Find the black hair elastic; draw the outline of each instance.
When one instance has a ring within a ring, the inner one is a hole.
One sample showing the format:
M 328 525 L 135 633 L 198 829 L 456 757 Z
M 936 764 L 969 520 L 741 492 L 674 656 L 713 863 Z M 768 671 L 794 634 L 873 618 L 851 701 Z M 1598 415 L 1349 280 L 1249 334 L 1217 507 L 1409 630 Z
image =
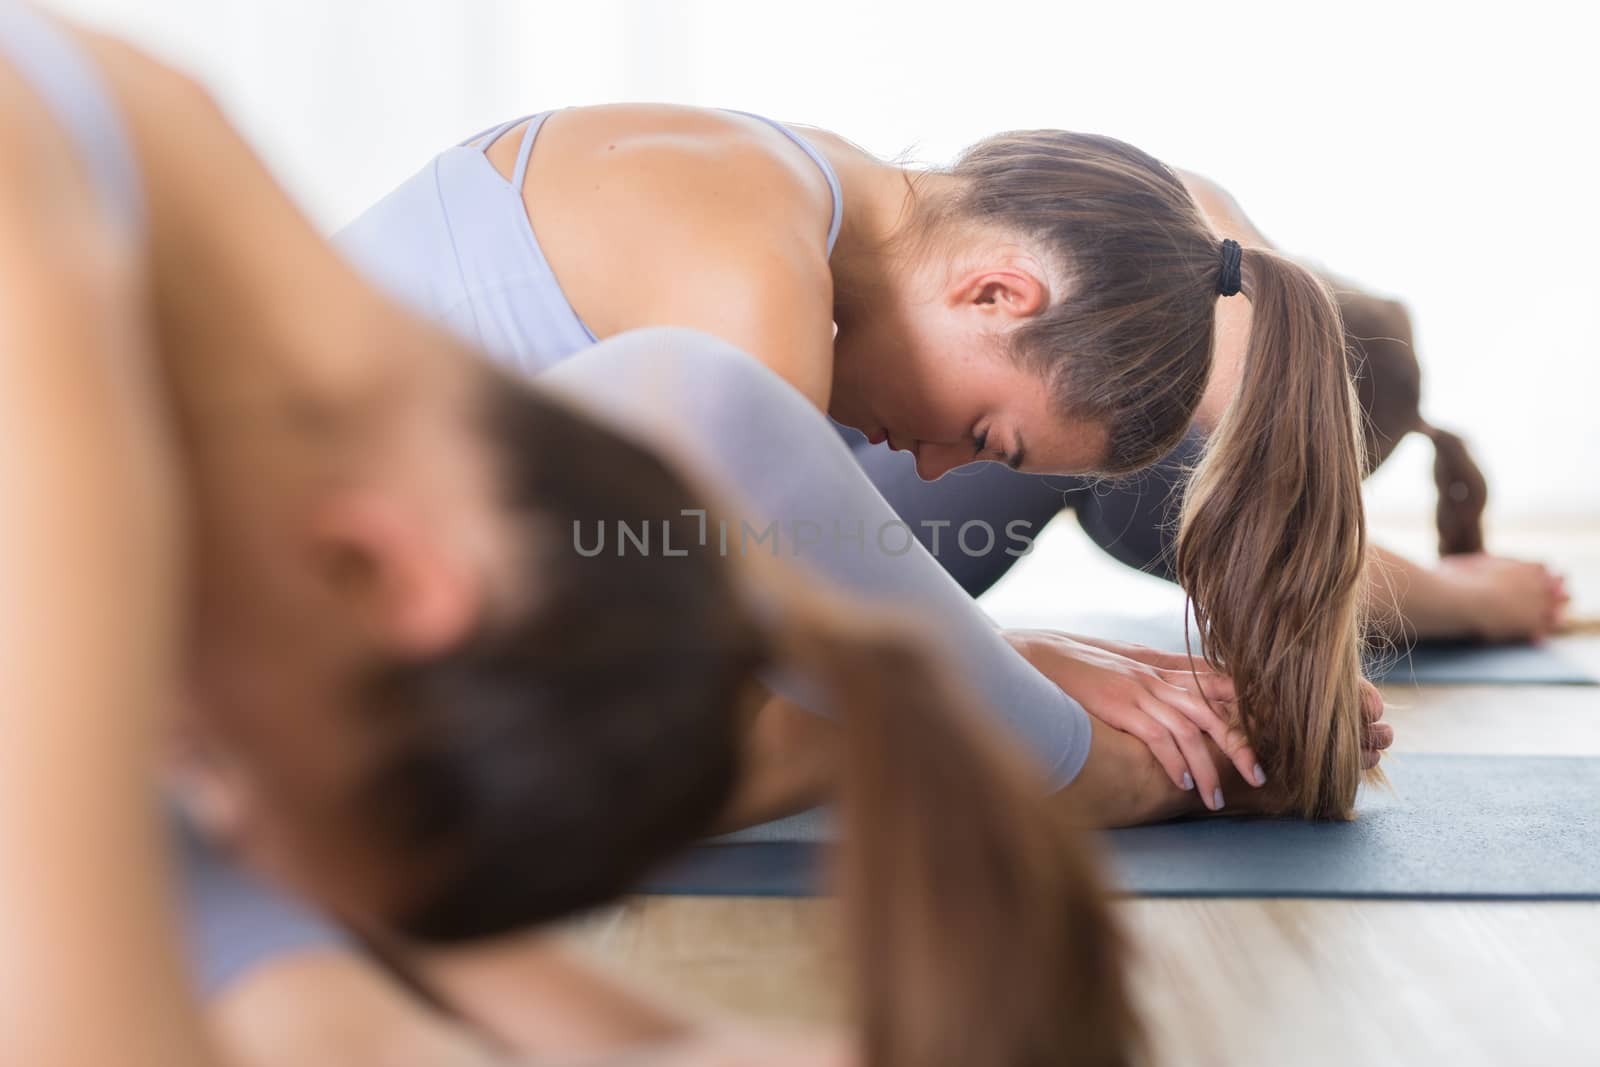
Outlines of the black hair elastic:
M 1241 272 L 1242 248 L 1236 240 L 1224 239 L 1221 244 L 1221 268 L 1218 281 L 1217 290 L 1220 295 L 1225 297 L 1237 294 L 1241 288 Z

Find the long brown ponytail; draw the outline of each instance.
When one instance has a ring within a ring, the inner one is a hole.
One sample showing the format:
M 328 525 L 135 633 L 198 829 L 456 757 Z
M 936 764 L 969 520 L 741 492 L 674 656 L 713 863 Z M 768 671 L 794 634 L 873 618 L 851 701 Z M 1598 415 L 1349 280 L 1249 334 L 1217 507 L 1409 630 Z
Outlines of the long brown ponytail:
M 1364 444 L 1356 419 L 1339 315 L 1326 288 L 1302 267 L 1265 250 L 1249 249 L 1242 258 L 1243 290 L 1254 311 L 1242 386 L 1191 486 L 1178 552 L 1178 578 L 1195 602 L 1200 622 L 1200 650 L 1215 667 L 1232 673 L 1241 694 L 1236 711 L 1271 779 L 1286 790 L 1285 811 L 1316 817 L 1348 817 L 1360 775 L 1360 678 L 1358 614 L 1364 533 L 1360 485 Z M 1136 147 L 1102 136 L 1054 129 L 1003 133 L 969 148 L 949 171 L 944 196 L 935 191 L 913 217 L 913 231 L 977 225 L 1030 239 L 1059 267 L 1061 297 L 1011 331 L 1007 339 L 1016 361 L 1041 372 L 1064 418 L 1100 426 L 1108 442 L 1098 469 L 1112 475 L 1148 466 L 1172 449 L 1189 429 L 1212 373 L 1222 243 L 1175 172 Z
M 842 843 L 835 858 L 867 1067 L 1064 1067 L 1115 1067 L 1140 1061 L 1142 1045 L 1124 973 L 1124 940 L 1110 909 L 1087 842 L 1058 797 L 1048 797 L 1040 772 L 1016 745 L 986 722 L 903 619 L 862 614 L 807 593 L 780 635 L 780 648 L 828 685 L 841 726 Z
M 1238 388 L 1187 491 L 1177 550 L 1177 575 L 1192 600 L 1206 658 L 1233 678 L 1238 694 L 1236 714 L 1266 766 L 1274 769 L 1288 809 L 1310 818 L 1349 818 L 1361 770 L 1360 593 L 1365 556 L 1362 442 L 1339 314 L 1326 287 L 1310 272 L 1274 252 L 1249 248 L 1242 260 L 1243 294 L 1252 306 L 1250 338 Z

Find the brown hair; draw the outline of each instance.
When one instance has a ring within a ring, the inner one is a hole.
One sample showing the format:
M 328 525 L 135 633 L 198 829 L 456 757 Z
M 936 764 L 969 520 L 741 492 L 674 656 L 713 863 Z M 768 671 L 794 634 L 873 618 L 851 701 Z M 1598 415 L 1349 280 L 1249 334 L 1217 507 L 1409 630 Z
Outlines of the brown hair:
M 1433 472 L 1438 496 L 1435 514 L 1439 555 L 1479 553 L 1484 551 L 1483 516 L 1488 501 L 1488 488 L 1486 479 L 1474 461 L 1464 440 L 1456 434 L 1437 428 L 1419 419 L 1417 429 L 1433 443 L 1435 451 Z
M 1368 467 L 1373 470 L 1386 459 L 1406 433 L 1417 432 L 1429 438 L 1435 449 L 1434 476 L 1437 492 L 1436 519 L 1440 555 L 1481 552 L 1484 548 L 1482 521 L 1488 494 L 1487 482 L 1461 437 L 1433 426 L 1420 416 L 1421 372 L 1415 353 L 1410 317 L 1402 303 L 1363 293 L 1339 279 L 1324 276 L 1336 294 L 1344 324 L 1350 362 L 1365 420 Z
M 1201 649 L 1212 666 L 1233 676 L 1240 697 L 1233 711 L 1283 795 L 1283 809 L 1311 817 L 1349 817 L 1360 775 L 1360 581 L 1365 555 L 1362 497 L 1363 450 L 1338 311 L 1325 285 L 1307 270 L 1268 250 L 1248 247 L 1242 255 L 1242 292 L 1253 311 L 1242 381 L 1186 493 L 1176 558 L 1177 577 L 1194 603 Z M 1094 421 L 1107 431 L 1106 474 L 1149 466 L 1177 444 L 1191 422 L 1212 371 L 1215 313 L 1221 267 L 1220 241 L 1175 173 L 1149 155 L 1111 138 L 1052 129 L 999 134 L 968 149 L 951 170 L 958 189 L 941 209 L 948 217 L 1016 233 L 1042 247 L 1064 270 L 1067 291 L 1054 305 L 1013 330 L 1013 356 L 1043 373 L 1066 417 Z
M 738 781 L 741 715 L 761 669 L 794 669 L 819 682 L 842 723 L 844 836 L 836 856 L 871 1067 L 1122 1065 L 1135 1054 L 1136 1032 L 1123 978 L 1121 940 L 1083 841 L 1026 757 L 994 733 L 900 623 L 835 600 L 763 557 L 741 568 L 695 536 L 704 499 L 654 454 L 518 384 L 498 380 L 488 400 L 491 436 L 500 448 L 508 506 L 539 543 L 528 585 L 539 594 L 513 618 L 490 621 L 464 645 L 429 661 L 388 664 L 371 680 L 367 714 L 381 718 L 393 743 L 358 797 L 370 826 L 424 878 L 398 926 L 409 935 L 438 942 L 489 936 L 564 916 L 615 898 L 680 849 L 711 831 Z M 575 553 L 568 531 L 596 519 L 669 526 L 683 556 Z
M 779 638 L 790 656 L 809 663 L 828 682 L 843 725 L 843 845 L 834 863 L 843 900 L 867 1065 L 917 1067 L 1121 1065 L 1143 1062 L 1144 1046 L 1127 987 L 1124 939 L 1108 905 L 1092 856 L 1061 795 L 1048 796 L 1041 772 L 1011 739 L 998 733 L 929 655 L 908 622 L 863 613 L 861 606 L 817 604 L 813 593 Z

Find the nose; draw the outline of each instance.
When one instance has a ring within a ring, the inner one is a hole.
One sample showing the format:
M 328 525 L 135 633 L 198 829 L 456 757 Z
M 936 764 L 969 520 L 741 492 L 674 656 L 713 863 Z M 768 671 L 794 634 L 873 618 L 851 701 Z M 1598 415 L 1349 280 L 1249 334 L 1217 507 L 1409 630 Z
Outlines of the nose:
M 938 445 L 922 441 L 917 450 L 916 471 L 920 479 L 931 482 L 936 480 L 951 470 L 973 461 L 970 450 L 958 445 Z

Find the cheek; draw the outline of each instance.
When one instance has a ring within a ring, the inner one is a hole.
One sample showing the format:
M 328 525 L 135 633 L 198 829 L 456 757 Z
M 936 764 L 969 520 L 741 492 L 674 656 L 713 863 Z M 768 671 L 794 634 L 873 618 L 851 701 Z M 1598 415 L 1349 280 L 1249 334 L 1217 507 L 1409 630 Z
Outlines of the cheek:
M 300 707 L 290 714 L 283 708 L 235 708 L 228 739 L 233 765 L 228 774 L 205 789 L 210 817 L 249 866 L 342 914 L 372 914 L 394 890 L 394 881 L 379 860 L 381 849 L 358 807 L 358 792 L 374 763 L 374 739 L 342 709 Z
M 220 756 L 214 743 L 201 743 L 190 737 L 178 750 L 166 779 L 167 793 L 187 818 L 210 839 L 232 846 L 245 837 L 251 816 L 255 808 L 247 787 L 236 767 L 229 764 Z
M 949 442 L 965 440 L 985 416 L 1017 409 L 1016 397 L 1009 390 L 1009 383 L 999 378 L 982 362 L 947 356 L 935 372 L 930 373 L 924 393 L 924 400 L 927 431 L 923 436 L 931 440 Z
M 365 922 L 390 913 L 412 879 L 402 877 L 384 855 L 377 834 L 361 824 L 357 813 L 349 802 L 344 783 L 325 785 L 315 792 L 301 778 L 301 790 L 291 797 L 281 789 L 260 789 L 250 794 L 247 807 L 228 843 L 242 864 L 311 901 L 333 915 Z
M 314 813 L 316 808 L 304 788 L 291 792 L 263 781 L 261 759 L 231 760 L 214 747 L 203 754 L 192 752 L 182 755 L 169 779 L 170 794 L 187 817 L 208 839 L 222 847 L 233 861 L 278 885 L 328 904 L 329 887 L 349 846 L 334 842 L 330 829 L 337 821 Z
M 847 343 L 837 349 L 839 374 L 848 374 L 879 387 L 923 379 L 944 364 L 942 353 L 951 347 L 934 334 L 925 332 L 925 324 L 917 321 L 904 322 L 881 317 L 855 329 L 846 339 Z

